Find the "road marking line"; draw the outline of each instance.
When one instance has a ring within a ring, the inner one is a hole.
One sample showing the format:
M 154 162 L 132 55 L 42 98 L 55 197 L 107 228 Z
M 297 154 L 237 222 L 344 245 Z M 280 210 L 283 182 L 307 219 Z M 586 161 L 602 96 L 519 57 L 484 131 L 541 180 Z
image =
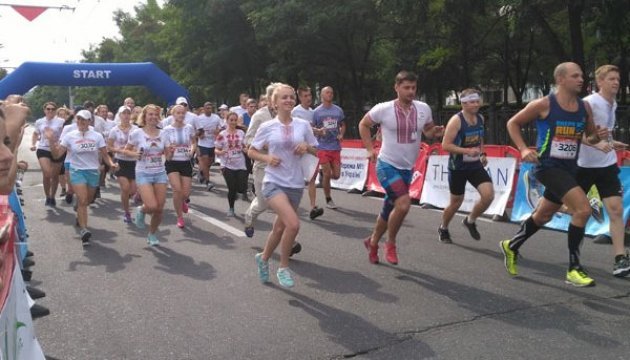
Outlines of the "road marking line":
M 24 185 L 19 188 L 25 189 L 26 188 L 42 187 L 43 187 L 43 184 L 34 184 L 36 185 L 32 185 L 24 186 Z
M 197 211 L 198 210 L 189 209 L 189 214 L 193 215 L 199 218 L 228 232 L 238 237 L 245 237 L 243 230 L 238 229 L 228 224 Z
M 489 223 L 493 223 L 495 222 L 491 219 L 490 219 L 479 217 L 477 220 Z M 384 200 L 381 198 L 367 196 L 367 198 L 378 201 L 382 202 Z M 437 209 L 423 209 L 425 210 L 429 210 L 434 212 L 441 213 L 443 212 L 443 210 Z M 468 214 L 464 213 L 465 214 L 460 213 L 456 213 L 455 215 L 461 217 L 468 216 Z M 414 207 L 419 208 L 423 208 L 419 205 L 411 205 Z

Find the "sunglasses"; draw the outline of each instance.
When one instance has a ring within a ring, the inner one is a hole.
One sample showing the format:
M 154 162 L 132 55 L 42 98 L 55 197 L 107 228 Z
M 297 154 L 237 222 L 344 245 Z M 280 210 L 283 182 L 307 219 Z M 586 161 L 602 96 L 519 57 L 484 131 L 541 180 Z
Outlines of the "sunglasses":
M 57 109 L 53 108 L 45 108 L 46 111 L 54 111 Z

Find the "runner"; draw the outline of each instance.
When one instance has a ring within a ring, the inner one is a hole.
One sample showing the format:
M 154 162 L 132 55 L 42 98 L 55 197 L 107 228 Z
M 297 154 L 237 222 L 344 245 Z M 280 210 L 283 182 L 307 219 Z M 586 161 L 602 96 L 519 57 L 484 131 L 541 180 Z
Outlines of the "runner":
M 246 101 L 246 105 L 247 111 L 241 115 L 240 114 L 238 124 L 240 126 L 245 133 L 251 122 L 251 116 L 256 112 L 257 108 L 257 102 L 255 99 L 251 98 Z
M 189 106 L 188 101 L 185 97 L 177 97 L 175 104 L 182 106 L 185 110 L 185 116 L 184 123 L 188 125 L 188 124 L 192 125 L 197 116 L 197 115 L 189 110 Z M 164 129 L 170 125 L 174 122 L 174 116 L 170 115 L 161 121 L 161 128 Z M 168 113 L 172 114 L 172 107 Z
M 69 172 L 66 172 L 65 163 L 65 155 L 63 160 L 59 178 L 59 184 L 61 188 L 60 196 L 64 198 L 67 194 L 67 190 L 70 186 L 68 180 Z M 57 117 L 64 120 L 64 127 L 72 122 L 71 114 L 69 109 L 65 107 L 59 107 L 56 112 Z
M 46 197 L 45 206 L 52 207 L 56 207 L 56 202 L 55 198 L 59 180 L 59 176 L 64 159 L 61 157 L 57 158 L 53 157 L 49 147 L 48 139 L 44 134 L 48 128 L 53 129 L 54 138 L 58 140 L 62 131 L 64 120 L 56 117 L 56 112 L 57 107 L 54 102 L 46 102 L 43 107 L 45 113 L 44 117 L 39 119 L 35 122 L 32 140 L 31 151 L 35 151 L 42 171 L 44 192 Z
M 577 182 L 586 194 L 594 184 L 609 216 L 609 232 L 612 239 L 614 256 L 613 275 L 619 277 L 627 276 L 630 272 L 630 260 L 624 246 L 624 231 L 622 197 L 623 191 L 618 175 L 619 171 L 616 154 L 613 150 L 624 150 L 628 145 L 612 139 L 612 132 L 616 123 L 615 113 L 617 106 L 615 98 L 620 86 L 620 71 L 615 65 L 603 65 L 598 68 L 595 73 L 596 80 L 599 91 L 584 98 L 590 105 L 593 113 L 593 119 L 596 126 L 608 129 L 608 136 L 594 146 L 590 146 L 586 143 L 581 147 L 578 158 Z
M 448 166 L 449 174 L 450 203 L 444 210 L 441 224 L 438 228 L 439 241 L 443 243 L 452 243 L 448 227 L 450 222 L 463 203 L 466 183 L 468 182 L 479 191 L 480 198 L 475 204 L 470 214 L 463 219 L 462 223 L 468 230 L 473 239 L 480 240 L 480 235 L 477 229 L 475 221 L 491 204 L 494 198 L 493 182 L 485 169 L 487 165 L 487 157 L 483 150 L 484 128 L 484 118 L 478 113 L 481 104 L 480 91 L 473 89 L 464 89 L 460 96 L 462 110 L 448 121 L 442 143 L 442 149 L 450 153 Z
M 442 136 L 444 126 L 434 126 L 430 107 L 425 103 L 415 100 L 417 85 L 417 77 L 413 72 L 401 71 L 396 75 L 394 88 L 398 99 L 375 105 L 363 118 L 359 124 L 359 132 L 372 162 L 376 161 L 376 168 L 378 179 L 386 192 L 383 207 L 377 218 L 372 234 L 365 239 L 364 244 L 368 251 L 368 260 L 375 265 L 379 262 L 378 251 L 378 244 L 383 234 L 387 231 L 387 240 L 384 245 L 386 261 L 394 265 L 398 264 L 398 258 L 396 250 L 396 236 L 410 208 L 409 186 L 411 181 L 412 173 L 418 154 L 421 137 L 419 131 L 429 138 Z M 379 154 L 373 147 L 371 129 L 375 124 L 379 124 L 382 132 L 382 146 Z
M 311 89 L 308 87 L 299 87 L 297 91 L 298 97 L 300 104 L 296 105 L 292 111 L 292 117 L 303 119 L 309 121 L 312 125 L 313 119 L 313 109 L 311 109 L 312 97 Z M 317 173 L 309 183 L 308 190 L 308 194 L 311 208 L 309 216 L 311 220 L 312 220 L 324 214 L 324 210 L 316 206 L 316 189 L 315 182 L 317 175 Z
M 220 131 L 220 125 L 221 119 L 215 114 L 213 114 L 214 106 L 211 102 L 206 102 L 204 105 L 204 113 L 198 116 L 193 123 L 197 136 L 198 149 L 199 171 L 200 171 L 199 178 L 200 182 L 205 184 L 209 192 L 216 186 L 210 181 L 210 169 L 215 159 L 215 139 Z
M 160 121 L 160 108 L 156 105 L 150 104 L 145 106 L 138 119 L 140 128 L 131 132 L 128 143 L 125 147 L 125 154 L 136 158 L 136 184 L 144 204 L 136 208 L 134 223 L 140 229 L 145 229 L 145 214 L 152 214 L 147 242 L 151 246 L 159 245 L 159 240 L 156 235 L 157 230 L 162 220 L 168 181 L 163 157 L 168 150 L 158 125 Z M 168 159 L 172 154 L 167 154 Z
M 269 282 L 269 260 L 278 245 L 281 244 L 280 265 L 277 271 L 277 277 L 280 285 L 289 288 L 294 286 L 294 281 L 288 267 L 289 260 L 294 242 L 299 230 L 299 218 L 296 211 L 302 196 L 304 185 L 304 176 L 300 162 L 301 157 L 306 153 L 316 154 L 317 141 L 308 122 L 304 120 L 291 117 L 291 111 L 295 105 L 295 92 L 293 88 L 285 84 L 280 84 L 274 91 L 270 102 L 277 107 L 278 114 L 274 119 L 265 123 L 259 128 L 249 149 L 249 156 L 256 161 L 263 161 L 270 165 L 266 168 L 263 184 L 262 193 L 269 205 L 277 214 L 263 251 L 255 255 L 259 278 L 264 283 Z M 258 150 L 268 148 L 268 155 Z
M 245 93 L 241 93 L 240 95 L 239 93 L 239 105 L 229 108 L 229 112 L 235 112 L 240 117 L 245 113 L 248 111 L 247 106 L 247 102 L 249 98 L 249 94 Z
M 253 172 L 255 196 L 245 214 L 245 218 L 244 231 L 246 235 L 251 238 L 254 234 L 254 222 L 267 208 L 267 204 L 262 192 L 262 187 L 266 164 L 264 161 L 254 161 L 253 168 Z M 245 145 L 250 146 L 260 126 L 274 118 L 276 114 L 272 104 L 268 105 L 260 109 L 252 116 L 252 120 L 245 136 Z M 272 83 L 266 87 L 266 95 L 269 100 L 275 89 L 281 83 Z M 265 148 L 258 151 L 266 154 Z
M 169 154 L 172 154 L 165 163 L 165 167 L 170 184 L 173 191 L 173 203 L 177 216 L 177 226 L 182 229 L 185 225 L 183 213 L 188 213 L 188 207 L 187 202 L 190 195 L 192 180 L 192 171 L 191 154 L 194 154 L 196 150 L 196 141 L 195 132 L 193 126 L 185 123 L 186 107 L 181 105 L 175 105 L 172 110 L 174 122 L 165 128 L 162 133 Z
M 90 128 L 89 123 L 92 116 L 88 110 L 82 110 L 75 114 L 77 129 L 66 133 L 58 144 L 55 132 L 52 128 L 46 129 L 45 135 L 49 142 L 51 151 L 55 157 L 59 157 L 67 150 L 70 164 L 70 180 L 77 198 L 77 221 L 83 246 L 88 246 L 91 233 L 87 228 L 88 216 L 87 208 L 90 201 L 94 197 L 99 179 L 99 154 L 110 166 L 116 169 L 117 165 L 113 163 L 106 150 L 106 144 L 101 134 Z
M 554 71 L 554 77 L 557 88 L 557 92 L 531 102 L 508 121 L 507 130 L 512 140 L 521 153 L 521 160 L 535 163 L 534 177 L 545 186 L 544 196 L 539 202 L 531 216 L 522 223 L 519 231 L 509 240 L 500 241 L 500 246 L 505 258 L 505 266 L 509 274 L 515 277 L 518 273 L 517 264 L 519 248 L 548 221 L 560 208 L 563 203 L 568 207 L 572 214 L 568 232 L 569 266 L 566 276 L 566 283 L 580 287 L 595 285 L 595 281 L 589 277 L 579 260 L 580 247 L 584 234 L 584 227 L 591 214 L 591 210 L 587 197 L 576 181 L 575 175 L 577 168 L 577 156 L 584 131 L 588 136 L 587 141 L 592 144 L 599 142 L 599 136 L 607 138 L 607 128 L 597 131 L 592 120 L 590 107 L 578 98 L 583 84 L 582 72 L 578 64 L 567 62 L 558 65 Z M 538 134 L 537 151 L 528 148 L 521 134 L 522 127 L 535 120 Z
M 130 133 L 138 128 L 130 122 L 131 109 L 125 106 L 121 106 L 118 110 L 117 115 L 121 123 L 115 127 L 108 133 L 108 148 L 109 152 L 113 153 L 118 165 L 118 169 L 116 172 L 117 179 L 120 189 L 121 202 L 124 212 L 123 221 L 129 225 L 132 221 L 129 202 L 130 196 L 136 193 L 135 172 L 136 158 L 126 155 L 124 150 L 129 138 Z
M 246 192 L 248 176 L 244 151 L 247 150 L 244 143 L 245 134 L 242 130 L 237 128 L 238 122 L 238 116 L 235 112 L 230 112 L 227 117 L 228 128 L 220 132 L 216 140 L 216 155 L 222 158 L 222 173 L 228 188 L 228 195 L 227 195 L 229 207 L 227 214 L 228 217 L 235 217 L 234 206 L 238 193 Z
M 318 138 L 318 156 L 320 163 L 322 175 L 322 186 L 326 200 L 326 207 L 330 209 L 336 209 L 337 206 L 332 199 L 331 194 L 331 179 L 337 180 L 340 176 L 341 164 L 341 141 L 344 135 L 346 127 L 344 121 L 345 116 L 343 110 L 338 106 L 332 103 L 334 96 L 334 92 L 331 86 L 327 86 L 321 90 L 320 95 L 322 103 L 314 110 L 312 124 L 314 133 Z M 311 207 L 316 206 L 316 201 L 315 178 L 309 184 L 309 196 L 311 203 Z

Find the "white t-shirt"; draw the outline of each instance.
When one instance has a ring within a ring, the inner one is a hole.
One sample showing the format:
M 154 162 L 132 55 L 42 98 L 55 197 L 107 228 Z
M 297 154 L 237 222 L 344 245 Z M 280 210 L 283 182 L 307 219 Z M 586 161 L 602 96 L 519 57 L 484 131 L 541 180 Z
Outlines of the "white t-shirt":
M 217 149 L 226 150 L 226 153 L 220 156 L 222 166 L 232 170 L 247 170 L 244 152 L 245 147 L 244 142 L 245 133 L 238 128 L 235 133 L 231 134 L 226 130 L 221 131 L 217 136 L 215 144 Z
M 56 139 L 60 139 L 61 133 L 64 126 L 64 120 L 58 117 L 54 117 L 50 120 L 48 120 L 44 117 L 39 119 L 35 123 L 34 128 L 34 132 L 39 135 L 39 140 L 36 145 L 37 150 L 38 149 L 50 151 L 50 148 L 48 140 L 45 135 L 45 132 L 47 128 L 53 129 Z
M 129 137 L 132 132 L 139 128 L 132 124 L 130 128 L 125 131 L 118 125 L 109 131 L 108 138 L 114 140 L 113 144 L 115 148 L 119 149 L 125 147 L 128 142 Z M 115 153 L 115 158 L 120 160 L 127 161 L 134 161 L 137 159 L 133 156 L 129 156 L 119 153 Z
M 230 108 L 229 111 L 232 112 L 236 113 L 240 117 L 245 113 L 247 112 L 247 108 L 244 108 L 239 105 Z
M 302 105 L 298 104 L 299 105 L 295 106 L 291 113 L 292 117 L 294 117 L 306 120 L 312 123 L 314 110 L 310 108 L 306 109 Z
M 107 139 L 109 135 L 109 133 L 114 127 L 118 125 L 112 120 L 106 119 L 104 125 L 103 130 L 104 128 L 103 135 L 105 139 Z
M 76 123 L 74 122 L 70 124 L 65 126 L 64 126 L 60 136 L 59 135 L 59 139 L 63 138 L 66 134 L 70 132 L 78 129 L 78 127 Z M 89 126 L 89 130 L 94 130 L 94 128 L 93 126 Z
M 142 173 L 153 174 L 165 172 L 165 168 L 163 156 L 166 145 L 161 130 L 156 137 L 149 137 L 142 128 L 138 128 L 130 133 L 128 143 L 134 146 L 136 150 L 141 151 L 142 155 L 136 163 L 136 173 Z
M 190 161 L 191 150 L 195 133 L 193 126 L 189 124 L 185 124 L 182 128 L 171 125 L 167 126 L 162 132 L 162 136 L 167 147 L 174 143 L 175 146 L 175 151 L 171 160 L 174 161 Z
M 192 125 L 197 115 L 191 112 L 186 112 L 184 120 L 184 123 Z M 171 125 L 174 121 L 173 115 L 169 115 L 169 116 L 162 120 L 160 125 L 162 129 L 164 129 L 168 126 Z
M 203 137 L 198 138 L 198 145 L 203 147 L 210 148 L 215 147 L 215 137 L 216 139 L 215 131 L 220 128 L 221 119 L 218 115 L 214 114 L 208 115 L 202 114 L 194 119 L 193 126 L 196 131 L 203 128 L 204 132 Z
M 268 153 L 281 159 L 279 166 L 267 166 L 265 169 L 265 176 L 262 183 L 270 182 L 288 188 L 304 188 L 304 175 L 302 171 L 301 161 L 301 156 L 295 154 L 294 152 L 297 145 L 304 142 L 311 146 L 317 146 L 318 143 L 312 131 L 311 124 L 307 121 L 302 119 L 294 118 L 290 124 L 286 125 L 282 124 L 277 117 L 262 124 L 256 133 L 251 145 L 256 149 L 261 149 L 266 145 L 268 148 Z
M 431 109 L 426 103 L 414 100 L 410 112 L 406 115 L 397 104 L 397 100 L 394 100 L 377 104 L 367 113 L 373 122 L 381 125 L 382 141 L 382 145 L 378 158 L 383 161 L 401 170 L 409 170 L 413 168 L 417 158 L 420 148 L 421 134 L 426 125 L 433 123 Z
M 103 135 L 105 134 L 107 125 L 107 121 L 101 117 L 97 115 L 93 115 L 94 122 L 93 127 L 94 125 L 94 130 L 98 132 Z
M 588 102 L 592 109 L 594 123 L 598 126 L 608 128 L 609 132 L 613 130 L 616 122 L 615 112 L 617 107 L 616 101 L 611 104 L 603 97 L 599 93 L 595 93 L 584 98 L 583 100 Z M 578 158 L 578 166 L 586 168 L 603 168 L 617 163 L 617 158 L 615 150 L 606 153 L 586 144 L 583 142 L 580 147 Z
M 94 130 L 90 129 L 84 133 L 78 130 L 74 130 L 67 133 L 61 138 L 60 144 L 66 148 L 69 155 L 66 161 L 70 163 L 72 169 L 83 170 L 98 170 L 100 166 L 99 155 L 99 149 L 106 147 L 106 146 L 103 136 Z

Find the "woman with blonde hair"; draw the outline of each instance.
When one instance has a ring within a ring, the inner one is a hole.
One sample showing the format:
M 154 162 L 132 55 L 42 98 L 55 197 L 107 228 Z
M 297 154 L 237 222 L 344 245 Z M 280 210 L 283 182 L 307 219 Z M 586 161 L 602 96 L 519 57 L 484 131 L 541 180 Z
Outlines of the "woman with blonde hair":
M 137 159 L 135 173 L 137 187 L 144 204 L 136 208 L 134 223 L 140 229 L 145 229 L 145 214 L 151 214 L 147 243 L 151 246 L 159 245 L 159 241 L 156 235 L 157 230 L 162 220 L 167 188 L 168 180 L 164 163 L 164 155 L 168 160 L 172 155 L 166 145 L 162 132 L 158 127 L 160 120 L 160 109 L 157 105 L 149 104 L 144 107 L 138 119 L 139 128 L 130 133 L 128 142 L 124 150 L 125 155 L 133 156 Z
M 132 221 L 130 211 L 129 199 L 131 194 L 136 194 L 136 189 L 135 174 L 136 158 L 128 155 L 124 151 L 130 135 L 137 127 L 130 122 L 131 109 L 125 106 L 121 106 L 117 113 L 120 123 L 109 132 L 107 142 L 109 152 L 113 153 L 119 167 L 115 174 L 120 187 L 121 202 L 123 207 L 124 213 L 123 221 L 129 225 Z
M 277 214 L 263 251 L 255 256 L 260 281 L 264 283 L 269 281 L 269 259 L 279 244 L 281 248 L 280 266 L 277 271 L 277 277 L 280 285 L 287 288 L 294 286 L 294 281 L 288 268 L 288 264 L 291 251 L 299 230 L 299 219 L 297 211 L 303 192 L 305 175 L 302 170 L 301 159 L 307 153 L 315 155 L 317 142 L 309 122 L 305 120 L 291 117 L 291 112 L 296 103 L 295 91 L 290 85 L 282 84 L 275 89 L 271 98 L 271 104 L 278 110 L 275 118 L 261 125 L 256 134 L 248 152 L 250 158 L 268 163 L 263 181 L 262 192 L 268 204 Z M 267 154 L 261 153 L 262 149 L 269 149 Z

